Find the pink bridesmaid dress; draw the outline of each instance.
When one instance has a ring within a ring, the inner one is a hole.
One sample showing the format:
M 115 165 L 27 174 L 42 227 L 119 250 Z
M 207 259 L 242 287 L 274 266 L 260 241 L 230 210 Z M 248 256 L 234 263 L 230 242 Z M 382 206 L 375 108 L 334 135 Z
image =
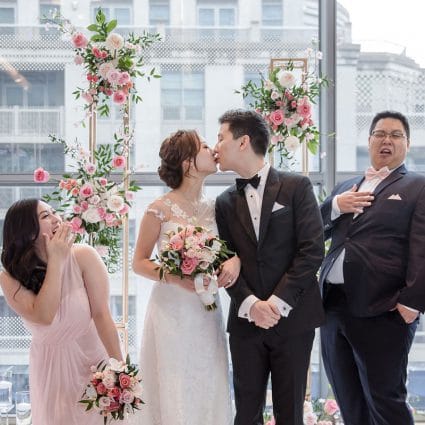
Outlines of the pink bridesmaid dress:
M 29 365 L 30 373 L 30 391 L 33 425 L 103 425 L 103 417 L 93 410 L 85 413 L 85 405 L 78 403 L 90 378 L 90 367 L 97 364 L 108 356 L 98 335 L 91 314 L 88 297 L 82 277 L 81 270 L 72 252 L 64 270 L 60 305 L 53 322 L 49 325 L 42 325 L 24 321 L 32 336 Z

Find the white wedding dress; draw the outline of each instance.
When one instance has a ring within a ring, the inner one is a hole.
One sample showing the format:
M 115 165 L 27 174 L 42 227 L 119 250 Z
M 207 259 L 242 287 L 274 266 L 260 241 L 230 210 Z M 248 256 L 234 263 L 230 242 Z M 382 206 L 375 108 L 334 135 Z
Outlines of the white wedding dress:
M 141 348 L 140 366 L 145 404 L 137 416 L 139 425 L 230 425 L 233 420 L 230 395 L 227 347 L 221 306 L 217 295 L 218 309 L 212 312 L 206 311 L 197 294 L 185 290 L 175 285 L 156 282 L 152 290 L 146 313 Z M 210 201 L 203 201 L 198 207 L 196 217 L 190 217 L 177 205 L 164 196 L 152 204 L 146 212 L 154 214 L 161 219 L 161 234 L 157 244 L 158 251 L 167 232 L 183 225 L 192 224 L 216 230 L 214 215 L 214 204 Z M 158 202 L 163 205 L 159 209 Z M 168 213 L 164 215 L 164 207 Z

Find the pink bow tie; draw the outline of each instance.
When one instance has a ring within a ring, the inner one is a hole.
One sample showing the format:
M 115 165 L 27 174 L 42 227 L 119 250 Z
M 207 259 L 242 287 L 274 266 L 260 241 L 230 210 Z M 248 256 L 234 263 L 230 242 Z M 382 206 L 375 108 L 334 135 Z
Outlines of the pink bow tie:
M 381 180 L 385 179 L 390 173 L 390 171 L 388 167 L 384 167 L 377 171 L 373 167 L 369 167 L 365 172 L 365 180 L 371 180 L 375 178 L 379 178 Z

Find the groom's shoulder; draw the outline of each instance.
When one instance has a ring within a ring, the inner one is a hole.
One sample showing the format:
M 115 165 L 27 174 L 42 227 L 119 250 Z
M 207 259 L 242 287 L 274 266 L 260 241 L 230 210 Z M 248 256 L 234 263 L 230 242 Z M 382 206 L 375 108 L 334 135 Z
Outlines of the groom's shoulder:
M 304 176 L 304 175 L 293 172 L 290 172 L 278 170 L 274 169 L 275 172 L 278 179 L 282 182 L 298 183 L 303 182 L 310 181 L 308 177 Z
M 231 195 L 235 192 L 236 188 L 236 186 L 237 185 L 233 184 L 222 192 L 222 193 L 217 196 L 216 201 L 217 202 L 224 202 L 229 199 L 230 199 Z

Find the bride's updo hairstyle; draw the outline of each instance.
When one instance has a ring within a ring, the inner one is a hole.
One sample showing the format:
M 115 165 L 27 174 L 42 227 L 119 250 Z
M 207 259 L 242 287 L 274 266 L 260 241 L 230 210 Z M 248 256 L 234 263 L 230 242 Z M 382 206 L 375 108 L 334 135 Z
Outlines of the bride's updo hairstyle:
M 178 131 L 166 138 L 161 145 L 159 155 L 161 159 L 161 164 L 158 169 L 159 176 L 166 185 L 172 189 L 178 188 L 181 184 L 184 176 L 189 176 L 189 164 L 184 171 L 183 162 L 193 160 L 196 169 L 196 158 L 201 146 L 201 141 L 198 134 L 195 130 L 178 130 Z

